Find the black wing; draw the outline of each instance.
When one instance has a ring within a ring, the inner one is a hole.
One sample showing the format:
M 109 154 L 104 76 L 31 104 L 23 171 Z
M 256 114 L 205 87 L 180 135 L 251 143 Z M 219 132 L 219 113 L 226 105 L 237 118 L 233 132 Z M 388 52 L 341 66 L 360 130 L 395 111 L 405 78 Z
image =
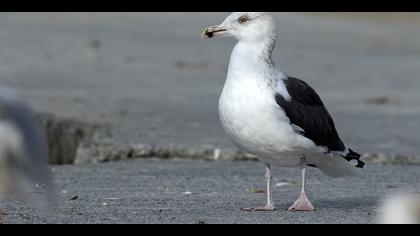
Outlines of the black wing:
M 302 135 L 311 140 L 317 145 L 327 147 L 331 151 L 345 151 L 345 146 L 341 140 L 336 130 L 335 125 L 330 115 L 318 94 L 306 83 L 299 79 L 290 77 L 284 81 L 287 90 L 291 97 L 290 101 L 286 100 L 282 95 L 276 94 L 275 98 L 278 105 L 283 109 L 290 120 L 291 124 L 298 126 L 303 130 Z

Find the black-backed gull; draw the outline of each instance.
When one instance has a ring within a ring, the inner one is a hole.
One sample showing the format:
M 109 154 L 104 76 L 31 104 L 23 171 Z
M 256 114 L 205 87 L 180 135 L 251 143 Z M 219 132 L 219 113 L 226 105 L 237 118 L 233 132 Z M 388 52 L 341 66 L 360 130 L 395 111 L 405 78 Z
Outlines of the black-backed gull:
M 219 36 L 231 36 L 239 40 L 232 52 L 226 81 L 219 102 L 219 112 L 222 125 L 227 134 L 240 149 L 256 156 L 266 164 L 267 192 L 267 205 L 263 207 L 244 209 L 245 210 L 261 210 L 270 211 L 276 209 L 272 197 L 272 177 L 270 164 L 278 165 L 284 167 L 300 167 L 302 171 L 302 188 L 300 196 L 288 210 L 311 211 L 315 209 L 307 197 L 305 191 L 305 181 L 307 166 L 317 167 L 326 174 L 333 177 L 341 177 L 355 174 L 357 167 L 361 168 L 365 165 L 360 159 L 360 155 L 345 146 L 337 132 L 332 118 L 315 90 L 302 80 L 288 76 L 275 66 L 272 60 L 272 54 L 277 36 L 275 24 L 273 18 L 266 13 L 248 12 L 235 12 L 226 18 L 222 24 L 206 28 L 202 35 L 203 39 Z M 351 163 L 353 159 L 356 163 Z

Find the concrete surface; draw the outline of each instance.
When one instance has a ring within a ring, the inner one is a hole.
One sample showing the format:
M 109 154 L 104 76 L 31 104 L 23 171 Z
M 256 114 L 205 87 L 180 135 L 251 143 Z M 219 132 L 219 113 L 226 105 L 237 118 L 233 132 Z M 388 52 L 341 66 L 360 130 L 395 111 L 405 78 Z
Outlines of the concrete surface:
M 250 161 L 221 161 L 217 162 L 182 160 L 136 159 L 109 163 L 74 166 L 54 166 L 57 181 L 58 209 L 56 214 L 48 217 L 44 214 L 27 207 L 20 202 L 10 201 L 3 203 L 5 214 L 5 223 L 104 223 L 108 224 L 121 223 L 167 223 L 171 224 L 186 223 L 190 224 L 203 223 L 213 224 L 218 223 L 301 223 L 359 224 L 376 223 L 379 207 L 384 197 L 397 192 L 420 192 L 420 166 L 386 166 L 376 165 L 368 166 L 361 176 L 341 179 L 331 179 L 314 169 L 308 171 L 308 193 L 317 210 L 309 213 L 284 211 L 297 197 L 300 190 L 299 182 L 300 170 L 294 169 L 274 168 L 274 185 L 280 184 L 280 187 L 274 187 L 274 199 L 280 210 L 273 212 L 241 212 L 240 208 L 265 204 L 265 194 L 259 191 L 265 189 L 264 167 L 262 163 Z M 69 200 L 77 196 L 77 200 Z
M 235 148 L 222 132 L 217 112 L 217 102 L 226 75 L 227 65 L 234 40 L 228 39 L 200 40 L 200 34 L 204 27 L 221 22 L 228 13 L 0 13 L 0 74 L 1 82 L 19 90 L 30 102 L 39 113 L 51 113 L 61 118 L 68 118 L 108 127 L 102 142 L 115 145 L 139 144 L 165 150 L 170 155 L 178 149 L 194 152 L 206 152 L 220 148 L 221 152 Z M 346 143 L 361 153 L 389 155 L 418 155 L 420 96 L 418 89 L 420 85 L 420 33 L 419 26 L 415 24 L 367 22 L 356 18 L 314 16 L 310 14 L 290 13 L 273 13 L 278 24 L 279 38 L 275 55 L 275 60 L 288 74 L 302 78 L 318 90 L 336 121 L 339 132 Z M 90 162 L 89 158 L 82 158 L 81 162 Z

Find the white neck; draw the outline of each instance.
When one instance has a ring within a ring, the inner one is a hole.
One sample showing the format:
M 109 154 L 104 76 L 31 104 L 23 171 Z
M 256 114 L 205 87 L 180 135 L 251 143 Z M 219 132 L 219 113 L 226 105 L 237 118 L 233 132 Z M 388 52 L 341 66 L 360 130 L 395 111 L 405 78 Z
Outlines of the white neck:
M 274 66 L 271 57 L 274 46 L 274 40 L 268 38 L 268 40 L 261 42 L 256 43 L 252 42 L 238 42 L 232 51 L 229 68 L 228 77 L 249 77 L 249 75 L 265 73 L 272 73 Z

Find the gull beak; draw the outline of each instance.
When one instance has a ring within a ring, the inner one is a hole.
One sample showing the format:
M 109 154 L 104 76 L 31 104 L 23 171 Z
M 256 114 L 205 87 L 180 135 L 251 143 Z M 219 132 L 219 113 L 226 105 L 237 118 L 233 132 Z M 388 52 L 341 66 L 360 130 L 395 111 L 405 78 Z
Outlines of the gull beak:
M 227 28 L 220 25 L 216 26 L 212 26 L 205 29 L 202 34 L 202 39 L 208 38 L 212 38 L 216 36 L 226 36 L 227 34 L 228 29 Z

